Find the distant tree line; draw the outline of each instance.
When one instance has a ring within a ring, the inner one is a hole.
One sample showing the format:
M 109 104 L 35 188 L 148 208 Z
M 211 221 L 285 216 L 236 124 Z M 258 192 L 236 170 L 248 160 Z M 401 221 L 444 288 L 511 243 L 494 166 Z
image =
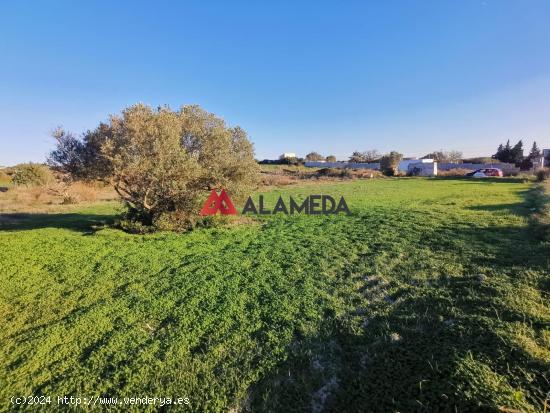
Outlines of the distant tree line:
M 454 150 L 448 151 L 438 150 L 440 151 L 435 151 L 425 155 L 421 159 L 434 159 L 434 161 L 442 163 L 461 163 L 463 155 L 462 152 Z
M 528 156 L 524 156 L 523 151 L 523 143 L 521 139 L 516 145 L 511 146 L 509 141 L 499 146 L 495 155 L 483 157 L 463 158 L 463 152 L 455 150 L 446 151 L 441 149 L 429 153 L 421 157 L 421 159 L 432 159 L 439 163 L 491 163 L 497 160 L 501 162 L 514 164 L 523 169 L 528 169 L 532 168 L 534 159 L 542 155 L 535 141 Z M 349 157 L 347 162 L 352 163 L 387 163 L 390 158 L 389 164 L 393 165 L 398 157 L 397 154 L 401 156 L 400 161 L 404 157 L 394 150 L 384 155 L 375 149 L 370 150 L 362 151 L 355 150 Z M 312 151 L 303 158 L 284 158 L 282 157 L 278 160 L 264 160 L 259 163 L 274 163 L 294 165 L 301 165 L 308 161 L 313 162 L 337 162 L 336 157 L 332 155 L 324 156 L 318 152 Z M 391 174 L 392 168 L 387 166 L 386 173 Z
M 336 156 L 332 155 L 324 156 L 317 152 L 313 151 L 308 153 L 305 158 L 295 157 L 288 157 L 280 156 L 278 160 L 273 160 L 265 159 L 259 162 L 259 164 L 272 164 L 295 165 L 303 165 L 306 161 L 315 162 L 337 162 Z
M 536 142 L 534 142 L 528 155 L 524 157 L 523 141 L 520 139 L 513 147 L 510 143 L 510 140 L 507 140 L 506 144 L 500 144 L 497 149 L 496 153 L 491 157 L 504 163 L 511 163 L 520 168 L 526 170 L 533 167 L 533 160 L 541 157 L 541 152 Z
M 354 163 L 370 163 L 379 162 L 382 156 L 375 148 L 371 150 L 364 151 L 362 152 L 358 151 L 354 151 L 349 158 L 349 162 Z

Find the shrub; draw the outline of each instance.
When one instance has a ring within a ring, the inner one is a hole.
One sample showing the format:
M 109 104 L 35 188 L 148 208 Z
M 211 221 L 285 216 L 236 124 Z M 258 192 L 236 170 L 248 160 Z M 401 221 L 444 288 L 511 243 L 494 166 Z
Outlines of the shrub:
M 404 156 L 396 151 L 391 151 L 390 153 L 383 156 L 380 160 L 380 168 L 383 174 L 389 176 L 393 176 L 397 174 L 399 164 Z
M 20 164 L 13 168 L 14 170 L 13 174 L 11 178 L 14 185 L 17 186 L 25 186 L 29 187 L 45 185 L 54 181 L 54 176 L 50 169 L 45 165 L 33 163 L 28 163 L 24 164 Z
M 325 177 L 346 178 L 350 178 L 352 177 L 352 173 L 349 169 L 335 168 L 322 168 L 317 171 L 317 175 L 320 177 Z
M 321 161 L 325 160 L 325 157 L 318 153 L 314 151 L 307 154 L 305 159 L 307 160 L 305 161 Z
M 541 182 L 546 180 L 550 178 L 550 168 L 544 168 L 546 169 L 541 169 L 537 170 L 536 175 L 536 177 L 537 181 Z
M 186 106 L 175 112 L 164 106 L 155 110 L 139 103 L 124 110 L 121 116 L 112 116 L 108 125 L 102 124 L 94 133 L 102 143 L 101 152 L 108 163 L 111 183 L 128 207 L 128 215 L 133 221 L 163 229 L 182 230 L 193 227 L 200 219 L 198 212 L 212 189 L 225 189 L 235 203 L 244 199 L 257 184 L 260 169 L 253 156 L 253 147 L 240 127 L 231 128 L 221 119 L 197 106 Z
M 352 169 L 351 172 L 353 177 L 356 178 L 369 178 L 367 179 L 374 178 L 379 178 L 383 176 L 381 172 L 377 170 L 367 169 Z

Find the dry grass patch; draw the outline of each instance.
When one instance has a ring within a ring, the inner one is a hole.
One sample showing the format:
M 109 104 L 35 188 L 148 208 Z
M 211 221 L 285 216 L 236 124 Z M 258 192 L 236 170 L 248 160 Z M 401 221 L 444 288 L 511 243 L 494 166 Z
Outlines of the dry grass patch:
M 274 187 L 293 185 L 293 184 L 309 182 L 335 182 L 344 180 L 382 178 L 383 176 L 380 171 L 367 169 L 333 168 L 308 168 L 301 166 L 277 165 L 262 165 L 261 175 L 262 174 L 261 182 L 264 187 Z
M 438 176 L 463 176 L 472 171 L 471 169 L 461 168 L 453 168 L 455 169 L 447 170 L 439 170 L 438 172 Z
M 65 211 L 72 205 L 76 204 L 118 199 L 113 189 L 97 183 L 92 183 L 76 182 L 68 185 L 60 182 L 56 182 L 49 185 L 30 187 L 5 187 L 5 190 L 0 192 L 0 213 L 27 212 L 50 212 Z

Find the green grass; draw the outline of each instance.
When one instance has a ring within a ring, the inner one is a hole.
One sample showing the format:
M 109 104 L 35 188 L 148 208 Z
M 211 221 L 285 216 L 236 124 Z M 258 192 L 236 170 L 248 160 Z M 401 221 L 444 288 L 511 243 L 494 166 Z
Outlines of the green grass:
M 114 220 L 114 204 L 103 204 L 70 214 L 7 216 L 0 230 L 0 410 L 12 410 L 8 398 L 13 395 L 182 396 L 192 401 L 185 411 L 226 411 L 231 408 L 255 411 L 381 411 L 455 411 L 496 410 L 499 406 L 541 412 L 550 377 L 549 243 L 534 232 L 530 214 L 538 207 L 532 184 L 509 180 L 419 179 L 401 178 L 287 187 L 266 194 L 272 203 L 279 194 L 298 196 L 316 193 L 345 196 L 353 216 L 262 216 L 259 224 L 197 230 L 186 234 L 131 235 L 100 225 Z

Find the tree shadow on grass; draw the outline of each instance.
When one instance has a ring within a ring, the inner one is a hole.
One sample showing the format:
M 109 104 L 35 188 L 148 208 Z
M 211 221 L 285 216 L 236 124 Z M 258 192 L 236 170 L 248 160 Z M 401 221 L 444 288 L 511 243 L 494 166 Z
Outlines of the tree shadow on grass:
M 522 216 L 526 216 L 530 213 L 529 208 L 524 205 L 515 203 L 511 203 L 509 204 L 482 205 L 479 205 L 467 207 L 467 209 L 477 211 L 481 211 L 503 213 L 511 213 L 515 215 Z
M 534 187 L 517 192 L 523 199 L 525 201 L 521 202 L 502 204 L 486 204 L 467 207 L 467 209 L 477 211 L 482 211 L 502 213 L 512 213 L 512 214 L 525 217 L 530 215 L 535 210 L 540 207 L 540 204 L 543 203 L 543 199 L 541 199 L 540 190 L 538 187 Z
M 502 267 L 495 269 L 495 275 L 436 276 L 429 280 L 407 279 L 402 272 L 395 287 L 379 300 L 372 298 L 373 308 L 364 312 L 362 328 L 349 328 L 350 320 L 357 315 L 327 321 L 319 330 L 326 332 L 314 337 L 297 340 L 288 348 L 288 358 L 252 389 L 250 395 L 250 411 L 319 411 L 340 412 L 437 411 L 497 411 L 500 406 L 519 409 L 530 405 L 542 410 L 543 401 L 550 386 L 550 363 L 540 355 L 515 341 L 517 337 L 511 331 L 527 327 L 536 341 L 543 337 L 549 321 L 542 315 L 525 314 L 509 303 L 516 289 L 529 287 L 525 280 L 513 280 L 511 271 L 501 274 Z M 542 258 L 525 263 L 529 271 L 549 271 Z M 511 264 L 511 251 L 500 251 L 507 256 L 502 265 Z M 368 296 L 374 285 L 367 284 L 363 293 Z M 470 240 L 474 234 L 469 233 L 456 235 Z M 516 264 L 520 253 L 516 248 Z
M 108 214 L 63 213 L 2 213 L 0 216 L 0 231 L 12 231 L 51 228 L 68 229 L 74 231 L 86 233 L 92 233 L 99 228 L 113 223 L 116 215 Z
M 548 383 L 548 364 L 519 347 L 504 334 L 503 325 L 523 322 L 526 316 L 498 304 L 498 293 L 475 278 L 443 278 L 439 287 L 431 287 L 418 296 L 408 292 L 391 309 L 388 314 L 374 317 L 370 322 L 365 336 L 340 333 L 339 340 L 347 361 L 341 368 L 339 385 L 327 407 L 329 411 L 460 411 L 495 411 L 501 406 L 519 408 L 526 407 L 521 403 L 526 397 L 531 405 L 541 409 Z M 531 319 L 532 327 L 540 331 L 543 327 L 544 320 Z

